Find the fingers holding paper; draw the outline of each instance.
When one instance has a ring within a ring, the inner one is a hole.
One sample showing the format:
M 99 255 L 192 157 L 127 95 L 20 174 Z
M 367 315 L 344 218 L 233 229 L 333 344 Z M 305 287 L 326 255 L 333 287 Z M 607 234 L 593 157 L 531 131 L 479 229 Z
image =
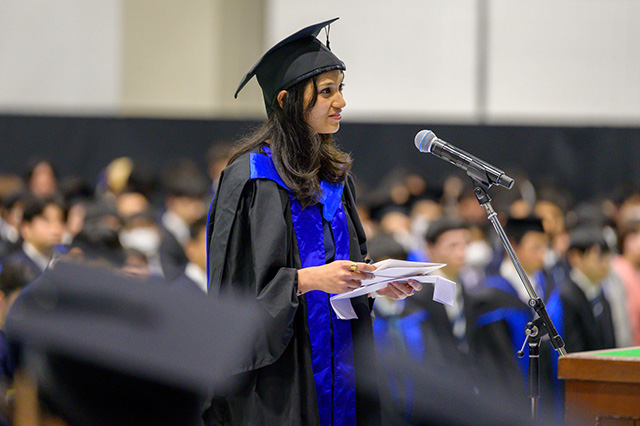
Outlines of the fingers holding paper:
M 362 281 L 373 278 L 372 272 L 377 268 L 373 265 L 362 262 L 356 262 L 340 260 L 322 266 L 305 268 L 298 270 L 298 291 L 305 293 L 312 290 L 320 290 L 332 294 L 339 294 L 351 291 L 358 288 L 362 285 Z
M 385 288 L 377 290 L 377 295 L 384 296 L 396 300 L 401 300 L 413 295 L 416 291 L 420 291 L 422 289 L 422 285 L 420 282 L 410 279 L 406 281 L 394 281 L 388 284 Z

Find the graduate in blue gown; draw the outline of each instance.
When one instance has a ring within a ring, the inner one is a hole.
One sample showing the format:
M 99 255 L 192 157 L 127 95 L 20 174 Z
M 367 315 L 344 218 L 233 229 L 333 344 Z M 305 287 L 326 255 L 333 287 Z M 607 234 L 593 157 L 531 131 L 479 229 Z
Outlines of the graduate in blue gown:
M 474 308 L 477 337 L 474 343 L 478 359 L 483 361 L 485 373 L 512 395 L 521 395 L 522 406 L 525 410 L 529 403 L 528 394 L 528 349 L 524 349 L 525 354 L 524 358 L 518 358 L 515 353 L 520 350 L 525 340 L 525 326 L 537 316 L 528 305 L 529 296 L 509 258 L 505 257 L 500 267 L 500 273 L 486 277 L 483 291 L 477 295 Z M 505 230 L 529 280 L 539 297 L 543 299 L 550 317 L 558 332 L 562 336 L 564 332 L 562 306 L 559 287 L 543 269 L 543 262 L 548 246 L 548 239 L 544 232 L 540 219 L 532 217 L 526 218 L 509 218 L 505 226 Z M 540 367 L 541 393 L 540 398 L 543 409 L 550 410 L 559 407 L 562 391 L 557 376 L 557 355 L 553 350 L 548 339 L 543 339 L 540 348 Z

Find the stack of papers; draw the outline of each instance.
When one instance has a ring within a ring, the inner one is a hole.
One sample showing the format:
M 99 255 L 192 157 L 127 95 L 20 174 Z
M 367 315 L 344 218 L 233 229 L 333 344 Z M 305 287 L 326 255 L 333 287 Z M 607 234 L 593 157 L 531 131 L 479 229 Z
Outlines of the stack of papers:
M 359 296 L 371 293 L 384 288 L 393 281 L 406 281 L 410 279 L 423 283 L 429 283 L 434 284 L 434 291 L 433 300 L 444 304 L 453 305 L 455 286 L 454 282 L 438 276 L 425 276 L 428 274 L 446 265 L 444 264 L 406 261 L 390 259 L 372 264 L 378 268 L 373 272 L 374 278 L 362 281 L 362 286 L 357 289 L 331 297 L 330 302 L 338 318 L 345 320 L 356 319 L 357 317 L 352 307 L 350 299 Z

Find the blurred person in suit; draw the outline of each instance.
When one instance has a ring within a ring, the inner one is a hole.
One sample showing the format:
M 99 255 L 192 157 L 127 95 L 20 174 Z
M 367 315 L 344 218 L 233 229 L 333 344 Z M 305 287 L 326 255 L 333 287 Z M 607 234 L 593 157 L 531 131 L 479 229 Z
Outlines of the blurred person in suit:
M 183 247 L 189 238 L 189 227 L 206 213 L 205 197 L 209 189 L 205 176 L 193 161 L 186 159 L 180 159 L 168 166 L 163 180 L 163 184 L 166 191 L 164 202 L 165 211 L 161 218 L 162 235 L 160 249 L 160 258 L 163 272 L 168 281 L 172 281 L 183 273 L 188 261 Z
M 603 235 L 601 228 L 587 227 L 573 229 L 571 233 L 567 257 L 571 267 L 567 280 L 561 283 L 561 298 L 563 306 L 564 339 L 567 352 L 576 352 L 612 348 L 616 346 L 613 322 L 610 305 L 603 288 L 603 283 L 609 272 L 611 256 L 611 251 Z
M 190 226 L 190 235 L 184 247 L 185 253 L 189 261 L 185 268 L 185 272 L 172 282 L 172 285 L 190 291 L 196 291 L 200 294 L 206 294 L 208 289 L 207 276 L 207 221 L 205 216 Z
M 7 263 L 20 263 L 25 264 L 33 275 L 38 276 L 47 268 L 54 256 L 54 249 L 62 243 L 62 238 L 65 232 L 66 214 L 64 203 L 59 197 L 51 197 L 45 198 L 37 197 L 32 194 L 26 194 L 22 201 L 24 209 L 19 229 L 23 244 L 6 259 Z

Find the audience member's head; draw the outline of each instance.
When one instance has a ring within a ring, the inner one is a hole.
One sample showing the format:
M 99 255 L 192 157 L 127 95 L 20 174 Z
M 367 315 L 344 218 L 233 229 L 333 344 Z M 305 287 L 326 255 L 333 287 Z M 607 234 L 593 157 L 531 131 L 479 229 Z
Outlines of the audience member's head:
M 618 246 L 619 253 L 628 261 L 635 266 L 640 266 L 640 220 L 635 220 L 633 221 L 628 221 L 619 229 Z
M 544 263 L 544 259 L 548 249 L 548 236 L 545 234 L 541 219 L 530 216 L 526 218 L 509 218 L 504 229 L 523 268 L 529 275 L 542 269 Z
M 602 228 L 590 226 L 573 229 L 570 235 L 570 243 L 568 251 L 568 259 L 572 267 L 580 271 L 593 283 L 600 283 L 606 276 L 609 270 L 611 255 L 611 250 L 604 236 Z
M 207 173 L 209 180 L 215 184 L 219 181 L 220 176 L 223 170 L 227 165 L 230 158 L 230 154 L 233 147 L 233 143 L 226 141 L 218 141 L 210 146 L 206 153 Z
M 60 198 L 54 197 L 43 198 L 28 194 L 23 199 L 23 215 L 20 227 L 20 234 L 24 241 L 30 244 L 39 252 L 43 255 L 48 256 L 52 255 L 53 248 L 62 242 L 62 238 L 65 231 L 66 214 L 64 205 Z
M 469 186 L 461 193 L 458 199 L 458 203 L 457 216 L 464 221 L 470 224 L 474 224 L 481 225 L 487 222 L 487 214 L 485 209 L 480 205 L 472 188 Z
M 70 253 L 82 257 L 87 260 L 102 265 L 117 268 L 121 268 L 124 263 L 124 253 L 118 235 L 122 227 L 122 222 L 116 212 L 115 208 L 104 202 L 96 202 L 87 206 L 87 212 L 84 223 L 84 227 L 74 238 L 71 244 L 71 248 Z
M 163 180 L 164 186 L 166 191 L 165 204 L 166 209 L 179 217 L 185 222 L 190 225 L 206 213 L 206 205 L 204 199 L 209 190 L 209 186 L 204 175 L 193 161 L 186 159 L 180 159 L 168 167 Z
M 432 223 L 427 231 L 426 238 L 428 245 L 429 257 L 432 262 L 447 264 L 440 270 L 449 278 L 455 280 L 466 262 L 466 250 L 469 243 L 470 235 L 469 227 L 465 222 L 458 220 L 446 218 L 442 218 Z
M 39 158 L 37 159 L 32 159 L 28 162 L 25 175 L 25 179 L 29 192 L 38 197 L 51 197 L 56 193 L 58 186 L 58 176 L 52 164 L 47 160 Z
M 146 212 L 149 208 L 150 204 L 149 199 L 143 194 L 139 192 L 129 190 L 125 190 L 117 195 L 115 203 L 116 205 L 116 211 L 121 218 L 126 221 L 129 217 Z
M 380 232 L 367 241 L 368 255 L 375 263 L 387 259 L 396 259 L 403 260 L 407 258 L 407 252 L 402 245 L 395 240 L 392 235 L 385 232 Z
M 142 252 L 148 257 L 157 255 L 160 246 L 161 236 L 161 231 L 154 215 L 148 211 L 135 214 L 125 219 L 123 228 L 119 231 L 119 238 L 122 245 L 125 249 L 133 249 Z
M 552 237 L 566 232 L 566 223 L 565 218 L 569 208 L 569 201 L 560 192 L 546 187 L 545 190 L 541 190 L 539 194 L 534 208 L 534 212 L 542 221 L 545 232 Z

